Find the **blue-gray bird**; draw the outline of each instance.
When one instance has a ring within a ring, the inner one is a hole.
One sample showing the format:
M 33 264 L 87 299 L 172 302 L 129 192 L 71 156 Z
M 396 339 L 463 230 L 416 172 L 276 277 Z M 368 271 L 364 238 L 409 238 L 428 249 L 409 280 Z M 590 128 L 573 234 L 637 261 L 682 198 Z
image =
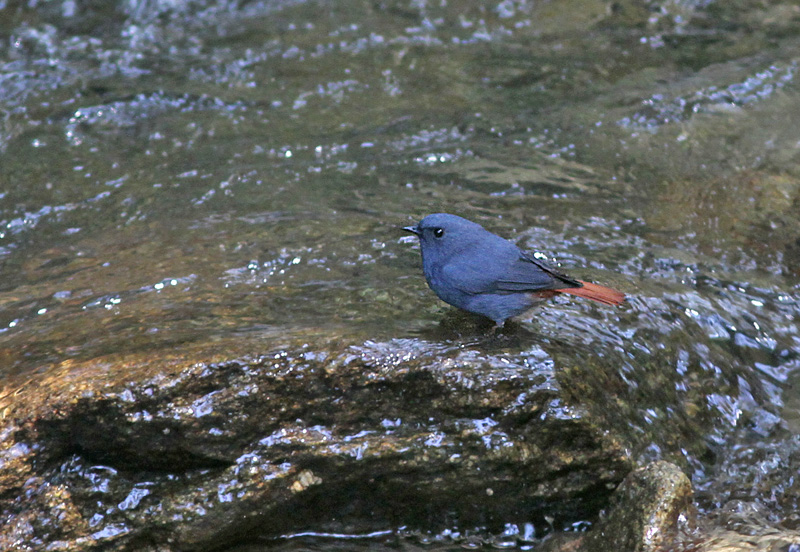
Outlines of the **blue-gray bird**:
M 509 318 L 522 314 L 529 309 L 540 299 L 563 293 L 584 297 L 604 304 L 617 306 L 624 301 L 625 295 L 617 290 L 572 278 L 559 272 L 547 264 L 527 254 L 511 242 L 484 229 L 481 225 L 452 214 L 439 213 L 426 216 L 416 225 L 403 228 L 417 236 L 420 240 L 424 274 L 429 287 L 445 302 L 461 309 L 484 316 L 501 326 Z

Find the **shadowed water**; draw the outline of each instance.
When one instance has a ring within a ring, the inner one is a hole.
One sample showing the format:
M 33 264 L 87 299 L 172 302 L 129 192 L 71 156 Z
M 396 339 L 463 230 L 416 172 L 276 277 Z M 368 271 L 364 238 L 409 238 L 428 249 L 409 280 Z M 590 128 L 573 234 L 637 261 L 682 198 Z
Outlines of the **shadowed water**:
M 100 4 L 65 1 L 42 3 L 0 2 L 0 375 L 13 386 L 70 361 L 90 360 L 114 353 L 162 352 L 237 338 L 266 352 L 290 344 L 323 350 L 332 343 L 355 343 L 357 352 L 404 350 L 415 357 L 454 351 L 558 367 L 555 378 L 570 399 L 597 413 L 633 443 L 636 460 L 673 459 L 691 474 L 701 511 L 712 518 L 738 502 L 757 505 L 759 521 L 797 529 L 798 373 L 800 366 L 800 187 L 797 61 L 800 57 L 796 7 L 779 3 L 663 2 L 464 2 L 129 2 Z M 541 252 L 571 275 L 618 288 L 630 296 L 618 310 L 562 297 L 541 306 L 499 335 L 441 303 L 423 283 L 417 243 L 400 228 L 439 210 L 463 215 L 533 251 Z M 455 527 L 456 537 L 404 536 L 403 549 L 470 544 Z M 524 524 L 506 534 L 510 546 L 527 546 Z M 307 540 L 287 536 L 278 549 L 301 550 Z M 341 539 L 324 536 L 325 550 Z

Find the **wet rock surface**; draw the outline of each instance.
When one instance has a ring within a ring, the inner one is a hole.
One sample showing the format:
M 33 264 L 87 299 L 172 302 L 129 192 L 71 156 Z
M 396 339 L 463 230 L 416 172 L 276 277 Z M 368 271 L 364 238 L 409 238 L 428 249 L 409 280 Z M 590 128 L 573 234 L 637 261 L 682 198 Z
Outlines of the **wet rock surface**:
M 687 476 L 676 466 L 667 462 L 657 462 L 631 472 L 614 492 L 608 506 L 607 514 L 601 518 L 582 544 L 584 551 L 623 550 L 633 552 L 654 552 L 687 548 L 688 541 L 696 529 L 696 514 L 691 483 Z
M 5 426 L 2 474 L 4 523 L 0 542 L 30 551 L 44 545 L 67 549 L 137 550 L 148 547 L 193 550 L 219 549 L 239 542 L 315 528 L 343 531 L 402 526 L 423 530 L 440 529 L 450 524 L 501 527 L 510 520 L 554 517 L 564 524 L 592 516 L 632 465 L 623 444 L 581 408 L 565 403 L 545 351 L 533 345 L 522 361 L 507 355 L 460 350 L 415 356 L 412 344 L 400 340 L 320 351 L 284 350 L 261 356 L 214 362 L 165 361 L 109 358 L 89 365 L 65 367 L 58 379 L 31 379 L 21 390 L 7 390 L 2 404 Z

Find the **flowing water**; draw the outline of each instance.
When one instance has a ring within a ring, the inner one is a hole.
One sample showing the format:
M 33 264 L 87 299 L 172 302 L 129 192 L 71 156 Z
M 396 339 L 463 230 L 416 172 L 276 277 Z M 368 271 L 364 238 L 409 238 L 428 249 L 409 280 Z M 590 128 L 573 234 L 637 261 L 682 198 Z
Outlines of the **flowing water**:
M 701 512 L 730 524 L 751 522 L 736 504 L 752 504 L 759 521 L 792 529 L 800 525 L 797 482 L 800 360 L 800 124 L 798 7 L 786 2 L 606 2 L 598 1 L 320 1 L 46 2 L 4 0 L 0 5 L 0 373 L 5 380 L 24 379 L 70 360 L 89 360 L 109 353 L 158 352 L 237 337 L 268 351 L 285 343 L 382 342 L 405 338 L 418 352 L 471 345 L 479 338 L 426 288 L 421 273 L 417 244 L 400 229 L 434 211 L 457 213 L 552 259 L 569 273 L 619 288 L 631 297 L 618 311 L 569 300 L 556 300 L 521 320 L 522 338 L 542 345 L 564 370 L 560 383 L 631 437 L 638 461 L 667 458 L 680 462 L 692 476 Z M 604 374 L 583 367 L 596 364 L 600 350 Z

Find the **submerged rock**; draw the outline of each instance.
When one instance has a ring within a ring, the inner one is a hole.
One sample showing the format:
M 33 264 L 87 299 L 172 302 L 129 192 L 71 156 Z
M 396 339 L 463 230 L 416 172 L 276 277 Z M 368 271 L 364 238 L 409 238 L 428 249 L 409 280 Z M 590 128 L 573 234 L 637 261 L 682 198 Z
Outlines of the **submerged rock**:
M 790 551 L 797 550 L 800 545 L 800 533 L 794 531 L 777 529 L 773 527 L 763 526 L 757 531 L 747 534 L 719 529 L 715 530 L 697 550 L 701 552 L 759 552 Z
M 797 528 L 785 523 L 778 526 L 771 519 L 772 513 L 767 505 L 740 500 L 731 500 L 715 512 L 714 523 L 697 548 L 701 552 L 766 552 L 785 551 L 789 552 L 800 549 L 800 533 Z
M 512 520 L 541 521 L 547 514 L 563 525 L 592 516 L 632 466 L 622 443 L 580 409 L 564 403 L 547 354 L 536 346 L 521 355 L 433 345 L 417 339 L 313 349 L 306 347 L 288 348 L 265 355 L 201 361 L 202 350 L 182 359 L 108 358 L 56 370 L 3 394 L 3 459 L 0 476 L 4 522 L 0 537 L 3 548 L 32 549 L 140 550 L 144 547 L 201 550 L 224 548 L 231 543 L 311 528 L 353 532 L 374 528 L 495 527 Z

